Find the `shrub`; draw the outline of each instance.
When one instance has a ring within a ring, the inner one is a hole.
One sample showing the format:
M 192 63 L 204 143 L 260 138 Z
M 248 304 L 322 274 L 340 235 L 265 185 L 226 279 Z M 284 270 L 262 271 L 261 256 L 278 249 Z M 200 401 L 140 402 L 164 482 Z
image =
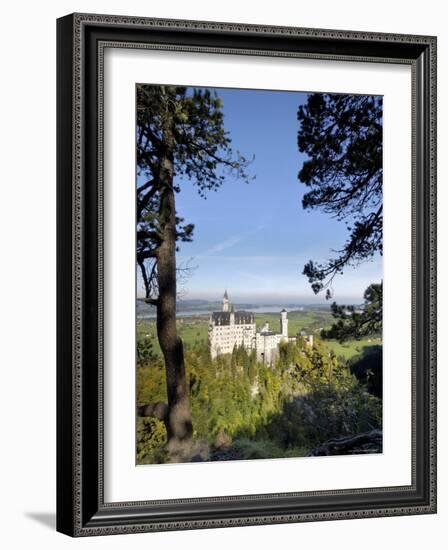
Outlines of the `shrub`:
M 163 463 L 166 462 L 167 454 L 165 447 L 167 439 L 166 429 L 163 422 L 151 417 L 137 417 L 137 464 Z

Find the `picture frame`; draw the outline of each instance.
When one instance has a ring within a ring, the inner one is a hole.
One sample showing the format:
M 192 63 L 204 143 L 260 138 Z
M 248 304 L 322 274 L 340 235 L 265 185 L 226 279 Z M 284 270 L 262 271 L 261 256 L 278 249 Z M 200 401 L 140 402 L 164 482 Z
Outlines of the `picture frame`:
M 425 36 L 267 26 L 73 13 L 57 21 L 57 255 L 58 330 L 57 366 L 57 530 L 71 536 L 82 536 L 342 519 L 436 513 L 436 37 Z M 412 322 L 412 450 L 412 481 L 410 485 L 293 492 L 153 500 L 149 491 L 146 500 L 107 502 L 104 497 L 104 247 L 103 155 L 104 151 L 104 51 L 108 46 L 136 50 L 145 47 L 168 51 L 209 52 L 224 56 L 228 54 L 348 62 L 409 65 L 412 73 L 412 110 L 409 114 L 412 127 Z

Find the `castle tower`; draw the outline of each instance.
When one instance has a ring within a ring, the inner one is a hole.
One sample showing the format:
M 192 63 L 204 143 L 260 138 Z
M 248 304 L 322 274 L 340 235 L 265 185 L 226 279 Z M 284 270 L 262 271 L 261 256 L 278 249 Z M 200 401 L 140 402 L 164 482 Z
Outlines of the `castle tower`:
M 233 305 L 232 304 L 230 311 L 230 325 L 234 325 L 235 323 L 235 314 Z
M 282 337 L 287 339 L 288 337 L 288 321 L 286 308 L 281 311 L 280 326 L 280 330 Z
M 229 312 L 229 301 L 227 291 L 226 289 L 223 298 L 222 311 L 225 312 Z

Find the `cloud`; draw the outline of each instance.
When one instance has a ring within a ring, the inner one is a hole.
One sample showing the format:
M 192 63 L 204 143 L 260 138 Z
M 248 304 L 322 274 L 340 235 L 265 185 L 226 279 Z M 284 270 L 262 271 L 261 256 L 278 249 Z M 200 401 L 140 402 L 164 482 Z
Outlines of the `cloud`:
M 261 231 L 265 228 L 265 224 L 261 224 L 253 229 L 253 230 L 230 237 L 219 243 L 218 243 L 210 248 L 202 254 L 199 255 L 199 257 L 205 257 L 212 256 L 217 253 L 222 251 L 233 247 L 240 242 L 253 235 Z
M 246 238 L 246 235 L 243 235 L 231 237 L 213 246 L 205 252 L 202 256 L 207 256 L 212 255 L 232 247 L 234 246 Z

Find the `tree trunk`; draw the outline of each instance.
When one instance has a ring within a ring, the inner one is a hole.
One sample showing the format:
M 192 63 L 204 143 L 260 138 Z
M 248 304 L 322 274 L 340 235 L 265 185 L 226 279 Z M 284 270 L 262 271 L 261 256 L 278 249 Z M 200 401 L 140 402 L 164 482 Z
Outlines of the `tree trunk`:
M 172 118 L 167 114 L 167 121 L 164 126 L 164 137 L 163 141 L 164 149 L 160 164 L 160 185 L 161 189 L 160 208 L 160 221 L 161 243 L 157 251 L 157 267 L 158 289 L 157 312 L 157 331 L 159 343 L 164 357 L 165 364 L 168 404 L 168 417 L 166 423 L 168 435 L 168 448 L 171 461 L 181 461 L 187 459 L 191 448 L 193 432 L 183 352 L 183 343 L 177 333 L 176 320 L 176 222 L 175 195 L 173 187 L 173 179 L 174 175 L 173 160 L 174 141 L 171 128 Z

